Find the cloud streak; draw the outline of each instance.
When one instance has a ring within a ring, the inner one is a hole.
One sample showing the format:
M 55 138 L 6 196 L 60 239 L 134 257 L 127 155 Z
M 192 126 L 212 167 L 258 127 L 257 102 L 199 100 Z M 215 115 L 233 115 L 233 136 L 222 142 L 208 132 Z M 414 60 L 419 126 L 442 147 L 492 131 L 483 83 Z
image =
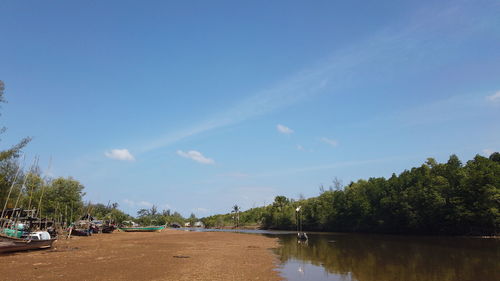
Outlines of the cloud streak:
M 283 133 L 281 134 L 286 134 L 288 135 L 293 133 L 294 131 L 288 127 L 280 124 L 278 124 L 277 127 L 278 132 Z
M 500 91 L 498 91 L 494 94 L 489 96 L 487 96 L 487 100 L 491 101 L 492 102 L 500 102 Z
M 323 136 L 320 140 L 325 143 L 333 147 L 339 146 L 338 145 L 338 141 L 324 137 Z
M 216 163 L 215 162 L 213 159 L 205 157 L 203 154 L 197 151 L 193 150 L 187 152 L 181 151 L 183 150 L 178 150 L 177 153 L 179 156 L 190 159 L 196 162 L 203 164 L 208 164 L 212 165 Z
M 358 74 L 371 68 L 374 63 L 378 65 L 380 71 L 395 71 L 397 63 L 404 63 L 417 52 L 420 59 L 450 44 L 447 40 L 462 40 L 471 34 L 488 25 L 481 21 L 475 20 L 468 13 L 467 5 L 438 10 L 434 9 L 421 11 L 408 20 L 406 25 L 396 29 L 385 29 L 357 42 L 334 51 L 331 55 L 327 56 L 312 66 L 305 68 L 265 89 L 250 95 L 221 113 L 216 114 L 193 126 L 164 135 L 143 144 L 137 151 L 147 152 L 173 144 L 187 138 L 213 130 L 247 121 L 303 101 L 325 92 L 334 93 L 344 87 L 348 87 L 358 82 Z

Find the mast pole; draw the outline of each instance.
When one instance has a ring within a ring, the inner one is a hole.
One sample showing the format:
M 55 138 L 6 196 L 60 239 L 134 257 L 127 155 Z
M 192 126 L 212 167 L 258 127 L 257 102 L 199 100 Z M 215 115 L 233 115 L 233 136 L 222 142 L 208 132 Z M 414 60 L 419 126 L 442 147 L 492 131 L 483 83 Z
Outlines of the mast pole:
M 9 190 L 9 192 L 4 205 L 0 218 L 3 219 L 7 205 L 8 202 L 10 198 L 11 193 L 15 184 L 17 180 L 17 178 L 21 169 L 21 166 L 18 166 L 18 168 L 11 186 Z M 2 221 L 2 229 L 4 226 L 4 221 Z M 24 158 L 23 160 L 23 167 L 24 165 Z

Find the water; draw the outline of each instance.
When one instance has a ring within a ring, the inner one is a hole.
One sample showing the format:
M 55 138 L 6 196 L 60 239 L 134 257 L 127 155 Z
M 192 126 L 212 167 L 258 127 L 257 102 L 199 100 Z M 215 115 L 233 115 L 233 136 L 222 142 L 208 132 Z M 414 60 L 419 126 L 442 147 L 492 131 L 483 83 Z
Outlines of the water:
M 308 233 L 309 241 L 299 243 L 295 233 L 291 232 L 250 230 L 252 231 L 230 230 L 235 232 L 258 233 L 268 236 L 278 237 L 281 246 L 274 250 L 279 257 L 281 263 L 280 274 L 288 280 L 313 280 L 317 281 L 330 280 L 355 281 L 500 281 L 500 239 L 490 239 L 455 237 L 422 237 L 358 234 L 338 234 Z
M 451 237 L 418 237 L 374 235 L 340 234 L 310 234 L 308 243 L 298 243 L 296 237 L 292 235 L 280 235 L 281 247 L 276 250 L 282 264 L 281 273 L 288 280 L 303 280 L 390 281 L 402 280 L 409 281 L 457 281 L 461 280 L 480 281 L 500 281 L 500 240 L 496 239 L 463 238 Z

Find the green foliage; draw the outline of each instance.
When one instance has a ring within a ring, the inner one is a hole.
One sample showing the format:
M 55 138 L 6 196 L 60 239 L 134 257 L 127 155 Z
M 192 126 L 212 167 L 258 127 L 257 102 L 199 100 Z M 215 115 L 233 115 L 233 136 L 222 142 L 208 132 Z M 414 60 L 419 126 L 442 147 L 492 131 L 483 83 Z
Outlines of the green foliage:
M 154 205 L 149 209 L 140 209 L 137 213 L 137 217 L 133 220 L 137 223 L 144 226 L 155 225 L 166 225 L 164 224 L 170 225 L 173 223 L 177 223 L 183 225 L 186 220 L 180 213 L 176 212 L 172 213 L 169 209 L 158 212 L 158 208 Z M 193 213 L 188 220 L 192 221 L 194 217 L 195 222 L 196 218 Z
M 95 219 L 114 222 L 115 223 L 120 224 L 124 221 L 132 219 L 132 217 L 126 214 L 122 211 L 118 209 L 118 203 L 114 203 L 106 205 L 99 203 L 95 204 L 89 204 L 83 209 L 87 212 Z
M 500 227 L 500 153 L 495 152 L 488 158 L 477 156 L 463 165 L 456 155 L 452 155 L 446 163 L 439 163 L 430 157 L 423 165 L 405 171 L 398 175 L 393 174 L 390 178 L 372 178 L 351 183 L 343 188 L 337 179 L 328 190 L 321 188 L 321 194 L 317 197 L 296 201 L 278 195 L 272 204 L 264 207 L 254 208 L 240 213 L 242 224 L 259 223 L 263 228 L 278 229 L 296 229 L 296 208 L 300 205 L 304 229 L 308 230 L 325 231 L 437 234 L 472 235 L 487 235 L 498 234 Z M 202 218 L 207 227 L 220 227 L 232 225 L 231 213 Z

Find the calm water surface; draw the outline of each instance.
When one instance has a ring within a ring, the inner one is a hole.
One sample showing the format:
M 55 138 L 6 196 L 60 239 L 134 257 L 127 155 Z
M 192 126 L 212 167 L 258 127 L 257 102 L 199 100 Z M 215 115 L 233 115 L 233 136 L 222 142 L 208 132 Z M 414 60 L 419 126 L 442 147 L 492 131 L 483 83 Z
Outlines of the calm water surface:
M 487 281 L 500 281 L 500 239 L 463 238 L 459 237 L 418 237 L 362 234 L 309 234 L 309 239 L 307 243 L 298 243 L 295 233 L 287 232 L 263 231 L 242 231 L 249 233 L 259 233 L 279 238 L 281 246 L 275 250 L 281 262 L 280 274 L 288 280 L 313 280 L 317 281 L 328 280 L 359 281 Z

